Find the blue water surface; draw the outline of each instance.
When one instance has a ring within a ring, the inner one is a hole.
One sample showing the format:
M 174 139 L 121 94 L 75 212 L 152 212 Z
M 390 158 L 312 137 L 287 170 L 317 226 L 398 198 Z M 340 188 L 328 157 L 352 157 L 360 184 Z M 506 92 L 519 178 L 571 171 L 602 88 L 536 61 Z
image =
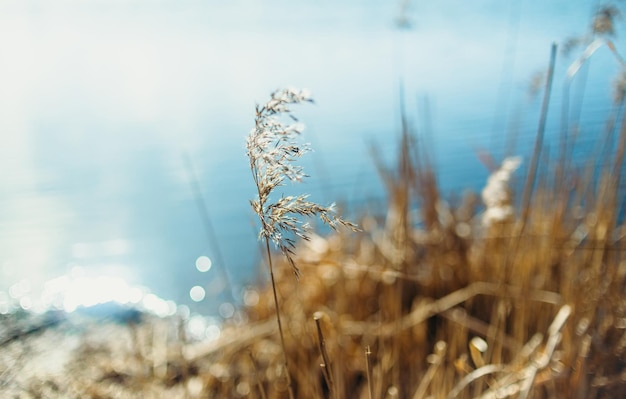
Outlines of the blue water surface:
M 355 207 L 385 196 L 368 150 L 373 144 L 390 164 L 400 135 L 400 109 L 403 104 L 410 125 L 425 136 L 444 193 L 459 193 L 468 188 L 480 191 L 489 173 L 476 154 L 489 152 L 497 161 L 510 154 L 528 155 L 536 134 L 541 94 L 528 95 L 533 77 L 547 69 L 551 45 L 588 32 L 596 1 L 471 1 L 408 2 L 381 0 L 355 1 L 221 1 L 173 0 L 80 1 L 6 0 L 0 3 L 0 312 L 19 306 L 36 310 L 46 306 L 64 306 L 54 294 L 74 289 L 75 301 L 64 305 L 70 309 L 101 287 L 101 301 L 112 291 L 125 292 L 137 302 L 149 292 L 207 315 L 232 314 L 224 303 L 240 304 L 246 287 L 263 277 L 253 215 L 247 202 L 256 194 L 245 153 L 245 138 L 254 123 L 254 105 L 265 101 L 273 90 L 287 85 L 311 89 L 316 103 L 295 108 L 314 150 L 303 162 L 311 177 L 299 189 L 321 202 L 342 201 Z M 572 82 L 568 98 L 573 109 L 580 108 L 580 157 L 587 157 L 612 109 L 612 82 L 620 68 L 611 52 L 601 47 Z M 546 141 L 555 154 L 566 69 L 584 49 L 578 48 L 569 56 L 558 54 Z M 620 24 L 614 39 L 619 52 L 625 53 Z M 212 261 L 206 272 L 206 257 Z

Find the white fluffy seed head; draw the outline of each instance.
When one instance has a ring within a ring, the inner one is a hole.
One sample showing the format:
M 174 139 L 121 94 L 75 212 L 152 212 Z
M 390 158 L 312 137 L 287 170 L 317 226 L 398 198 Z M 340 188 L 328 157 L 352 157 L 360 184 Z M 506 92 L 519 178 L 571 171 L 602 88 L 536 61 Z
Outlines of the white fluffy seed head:
M 259 216 L 261 223 L 259 237 L 272 240 L 290 262 L 296 277 L 300 273 L 292 257 L 295 243 L 290 237 L 297 237 L 308 240 L 309 224 L 301 220 L 299 216 L 317 216 L 324 222 L 334 229 L 340 224 L 356 231 L 355 225 L 340 218 L 335 213 L 334 204 L 324 207 L 308 200 L 308 195 L 284 196 L 273 202 L 270 197 L 277 187 L 284 185 L 285 180 L 300 182 L 305 176 L 302 167 L 296 164 L 297 159 L 310 150 L 309 145 L 300 142 L 299 137 L 304 128 L 291 113 L 290 105 L 306 102 L 312 102 L 309 91 L 290 88 L 273 92 L 270 99 L 265 105 L 256 107 L 255 128 L 251 130 L 246 142 L 247 153 L 250 162 L 250 166 L 258 192 L 258 199 L 251 201 L 254 212 Z M 290 116 L 289 122 L 285 122 L 285 116 Z
M 521 157 L 509 157 L 503 161 L 501 167 L 489 176 L 486 187 L 482 190 L 482 198 L 486 208 L 482 218 L 482 222 L 484 226 L 489 226 L 498 222 L 504 222 L 511 219 L 514 215 L 512 203 L 513 199 L 509 185 L 512 175 L 519 167 L 522 161 Z

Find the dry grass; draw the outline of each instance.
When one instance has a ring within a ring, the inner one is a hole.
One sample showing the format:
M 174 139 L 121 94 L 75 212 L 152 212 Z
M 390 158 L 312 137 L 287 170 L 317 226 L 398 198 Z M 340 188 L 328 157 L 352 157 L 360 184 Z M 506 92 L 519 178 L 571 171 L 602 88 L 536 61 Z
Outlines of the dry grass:
M 281 318 L 280 306 L 277 295 L 272 256 L 269 243 L 271 239 L 290 264 L 295 276 L 299 278 L 299 270 L 293 258 L 295 247 L 295 237 L 310 241 L 308 233 L 310 225 L 299 217 L 317 216 L 325 223 L 334 229 L 339 225 L 349 227 L 356 232 L 356 226 L 335 215 L 334 204 L 325 207 L 308 200 L 308 195 L 287 196 L 281 195 L 280 199 L 274 200 L 270 197 L 278 187 L 283 186 L 285 181 L 300 182 L 305 176 L 302 167 L 296 164 L 297 159 L 309 150 L 307 145 L 300 144 L 297 139 L 304 126 L 296 123 L 287 124 L 282 119 L 288 115 L 292 120 L 298 121 L 291 113 L 290 106 L 311 100 L 307 91 L 292 89 L 276 90 L 265 105 L 256 107 L 255 127 L 248 136 L 246 148 L 252 174 L 257 190 L 257 198 L 251 201 L 252 208 L 257 215 L 261 224 L 259 238 L 264 240 L 268 263 L 281 346 L 283 352 L 284 372 L 287 382 L 289 397 L 294 398 Z
M 626 285 L 625 228 L 618 216 L 624 205 L 621 175 L 626 137 L 626 125 L 623 120 L 618 145 L 602 166 L 576 164 L 570 156 L 560 157 L 557 165 L 538 161 L 535 189 L 527 196 L 526 212 L 512 211 L 514 197 L 507 186 L 514 168 L 507 164 L 493 175 L 501 190 L 497 206 L 506 208 L 505 217 L 483 217 L 476 196 L 469 195 L 453 206 L 440 197 L 435 176 L 424 153 L 406 130 L 402 136 L 397 166 L 389 171 L 379 161 L 379 168 L 387 186 L 389 202 L 385 212 L 362 217 L 363 232 L 312 238 L 298 246 L 292 257 L 304 276 L 296 285 L 288 262 L 275 266 L 276 287 L 282 298 L 280 311 L 285 322 L 285 346 L 296 398 L 464 398 L 477 397 L 590 398 L 619 396 L 626 384 Z M 277 398 L 286 396 L 286 379 L 279 366 L 281 351 L 276 336 L 264 328 L 274 319 L 272 292 L 263 292 L 257 305 L 246 308 L 251 324 L 242 329 L 259 332 L 257 336 L 234 347 L 226 345 L 218 352 L 197 351 L 192 358 L 208 357 L 228 370 L 228 379 L 205 373 L 205 385 L 213 397 L 243 396 Z M 489 212 L 493 188 L 482 193 Z
M 626 295 L 625 229 L 619 216 L 624 206 L 621 184 L 626 135 L 626 120 L 622 121 L 616 148 L 602 154 L 608 159 L 600 166 L 577 164 L 568 152 L 566 133 L 558 160 L 552 164 L 541 152 L 556 49 L 553 45 L 535 150 L 529 165 L 518 211 L 510 183 L 520 159 L 506 159 L 490 178 L 481 196 L 486 207 L 481 213 L 475 196 L 468 196 L 453 206 L 440 197 L 436 178 L 423 148 L 418 148 L 405 123 L 396 168 L 388 169 L 375 157 L 390 199 L 385 213 L 363 216 L 361 233 L 320 237 L 301 243 L 289 261 L 302 269 L 303 281 L 296 285 L 281 264 L 272 278 L 274 298 L 277 290 L 282 296 L 280 311 L 287 325 L 282 349 L 292 367 L 291 381 L 277 367 L 275 336 L 268 334 L 260 335 L 243 350 L 216 356 L 215 360 L 229 368 L 232 378 L 207 382 L 216 396 L 236 395 L 240 386 L 256 387 L 251 396 L 283 398 L 287 385 L 301 398 L 331 397 L 380 398 L 387 397 L 434 398 L 481 397 L 614 397 L 626 385 Z M 272 317 L 271 295 L 262 293 L 260 302 L 247 310 L 249 319 L 262 324 Z M 255 373 L 241 372 L 253 356 Z
M 286 265 L 278 265 L 277 286 L 282 298 L 282 314 L 287 323 L 286 342 L 289 363 L 296 366 L 293 383 L 298 397 L 500 397 L 508 395 L 542 397 L 601 397 L 618 393 L 626 382 L 624 351 L 626 344 L 626 320 L 624 226 L 617 226 L 618 211 L 622 205 L 616 168 L 605 171 L 597 185 L 588 184 L 569 173 L 562 173 L 567 182 L 561 191 L 553 190 L 552 182 L 543 181 L 533 197 L 527 219 L 483 226 L 470 197 L 453 208 L 442 201 L 429 171 L 399 168 L 400 172 L 391 189 L 389 209 L 384 219 L 367 216 L 363 219 L 364 233 L 317 238 L 297 250 L 296 261 L 303 273 L 302 281 L 295 285 Z M 245 348 L 258 360 L 256 378 L 261 378 L 265 397 L 281 397 L 281 377 L 275 373 L 275 339 L 265 335 Z M 236 378 L 209 383 L 222 395 L 236 387 L 235 381 L 248 380 L 251 387 L 258 383 L 239 369 L 249 358 L 241 351 L 217 358 L 231 369 Z M 272 317 L 271 295 L 263 294 L 258 305 L 248 309 L 250 319 L 260 322 Z M 422 190 L 420 224 L 410 210 L 418 187 Z M 478 350 L 471 342 L 479 336 L 487 343 Z M 365 356 L 366 348 L 371 348 L 371 355 Z

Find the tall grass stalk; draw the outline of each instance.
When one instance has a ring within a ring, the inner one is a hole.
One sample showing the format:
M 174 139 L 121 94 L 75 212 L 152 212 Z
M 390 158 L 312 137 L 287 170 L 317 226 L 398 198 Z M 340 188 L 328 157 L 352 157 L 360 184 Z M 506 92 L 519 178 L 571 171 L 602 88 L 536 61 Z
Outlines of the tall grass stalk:
M 557 48 L 557 44 L 553 43 L 551 47 L 550 59 L 541 110 L 535 145 L 529 171 L 523 193 L 522 202 L 522 214 L 520 221 L 522 222 L 521 229 L 523 231 L 529 210 L 530 200 L 534 187 L 544 137 L 551 92 L 556 59 Z
M 304 128 L 291 113 L 290 105 L 313 101 L 307 91 L 288 88 L 273 92 L 270 99 L 265 105 L 256 107 L 255 127 L 248 136 L 246 145 L 250 166 L 257 191 L 257 198 L 251 201 L 252 208 L 259 218 L 261 225 L 259 236 L 265 243 L 275 308 L 290 398 L 294 399 L 294 393 L 289 372 L 288 361 L 277 291 L 270 245 L 270 239 L 287 259 L 296 278 L 300 277 L 300 271 L 294 260 L 295 236 L 308 241 L 310 225 L 298 217 L 317 216 L 334 230 L 339 224 L 356 230 L 355 225 L 335 215 L 335 204 L 325 207 L 308 200 L 308 195 L 284 196 L 273 202 L 271 196 L 277 188 L 283 186 L 286 181 L 301 182 L 305 176 L 302 166 L 296 165 L 297 159 L 310 150 L 309 144 L 301 144 L 298 139 Z M 285 122 L 286 116 L 290 117 L 290 122 Z

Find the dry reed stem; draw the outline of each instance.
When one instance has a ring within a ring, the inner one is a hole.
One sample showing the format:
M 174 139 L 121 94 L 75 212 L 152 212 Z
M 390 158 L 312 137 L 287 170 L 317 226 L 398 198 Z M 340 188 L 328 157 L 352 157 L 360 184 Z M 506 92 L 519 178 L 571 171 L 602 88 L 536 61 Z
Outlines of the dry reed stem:
M 365 353 L 366 368 L 367 386 L 368 399 L 372 399 L 373 397 L 372 381 L 371 370 L 371 360 L 370 362 L 371 350 L 369 344 L 366 348 Z
M 284 181 L 299 182 L 306 176 L 301 166 L 295 164 L 296 160 L 309 150 L 308 145 L 298 143 L 297 138 L 304 128 L 300 123 L 285 124 L 279 117 L 286 115 L 297 121 L 291 113 L 290 105 L 312 101 L 307 91 L 288 88 L 271 93 L 271 99 L 262 107 L 256 106 L 255 128 L 249 134 L 246 144 L 250 167 L 257 190 L 258 197 L 251 201 L 252 208 L 258 216 L 261 223 L 259 237 L 264 240 L 270 274 L 276 317 L 283 354 L 283 360 L 287 382 L 287 388 L 290 398 L 294 399 L 294 392 L 292 384 L 278 298 L 272 258 L 269 243 L 271 239 L 289 262 L 296 279 L 301 274 L 293 258 L 295 242 L 291 235 L 306 240 L 310 239 L 308 235 L 309 225 L 297 217 L 318 216 L 325 223 L 334 229 L 341 225 L 356 231 L 357 226 L 335 215 L 334 203 L 326 207 L 307 200 L 308 195 L 284 196 L 272 203 L 271 196 L 277 188 L 284 185 Z
M 331 393 L 331 395 L 335 396 L 336 390 L 333 381 L 333 375 L 329 358 L 328 354 L 326 350 L 326 346 L 324 337 L 320 323 L 320 320 L 322 317 L 321 313 L 317 312 L 314 315 L 314 319 L 316 326 L 318 341 L 318 348 L 323 361 L 320 365 L 324 378 L 329 389 Z
M 255 360 L 253 356 L 252 352 L 248 352 L 251 363 L 254 369 L 254 378 L 256 381 L 257 388 L 261 397 L 261 399 L 266 399 L 267 397 L 265 390 L 261 381 L 258 377 L 258 368 Z
M 543 142 L 551 91 L 555 65 L 556 61 L 556 54 L 557 46 L 554 42 L 551 47 L 550 59 L 548 68 L 548 72 L 545 84 L 544 95 L 542 103 L 540 116 L 532 159 L 530 163 L 530 168 L 522 196 L 522 203 L 521 216 L 519 220 L 521 224 L 518 228 L 520 232 L 524 232 L 525 223 L 528 218 L 530 202 L 534 188 L 537 171 Z
M 463 326 L 469 330 L 491 339 L 497 338 L 491 330 L 491 325 L 467 314 L 465 310 L 459 307 L 455 307 L 439 314 L 445 318 Z M 512 351 L 519 348 L 519 343 L 514 339 L 503 332 L 502 336 L 498 337 L 498 340 L 502 342 L 503 347 Z
M 429 360 L 430 365 L 424 376 L 421 380 L 419 385 L 417 389 L 412 397 L 414 399 L 420 399 L 424 398 L 429 385 L 432 381 L 435 375 L 435 374 L 442 364 L 444 360 L 447 347 L 446 343 L 443 341 L 439 341 L 435 344 L 434 353 L 429 356 Z
M 523 295 L 532 300 L 553 304 L 558 304 L 562 301 L 560 295 L 556 293 L 544 291 L 539 291 L 521 294 L 517 287 L 485 282 L 475 282 L 466 287 L 455 291 L 439 299 L 429 303 L 424 304 L 408 314 L 402 317 L 399 323 L 396 321 L 384 324 L 362 322 L 346 321 L 340 326 L 342 333 L 348 335 L 358 335 L 362 334 L 386 336 L 391 336 L 416 325 L 437 314 L 447 311 L 456 306 L 478 295 L 503 296 L 519 296 Z

